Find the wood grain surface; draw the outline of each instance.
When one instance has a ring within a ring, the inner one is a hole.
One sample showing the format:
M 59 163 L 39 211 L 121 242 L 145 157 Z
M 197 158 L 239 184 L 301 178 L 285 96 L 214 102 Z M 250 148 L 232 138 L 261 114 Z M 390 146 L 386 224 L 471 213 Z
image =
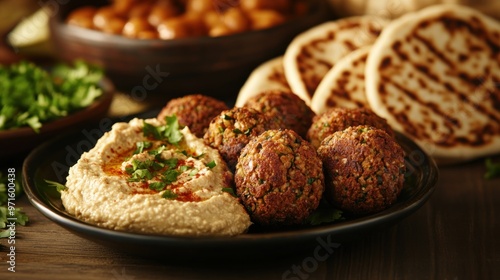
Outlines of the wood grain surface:
M 30 218 L 29 225 L 18 228 L 16 235 L 16 273 L 8 272 L 7 255 L 9 251 L 5 240 L 1 240 L 0 255 L 0 279 L 114 279 L 121 280 L 144 279 L 356 279 L 500 279 L 500 242 L 498 238 L 500 231 L 500 178 L 489 180 L 483 178 L 485 170 L 484 159 L 469 163 L 440 168 L 440 176 L 436 190 L 428 202 L 415 213 L 394 226 L 367 233 L 362 237 L 337 248 L 330 254 L 325 251 L 315 257 L 314 248 L 308 253 L 303 253 L 272 261 L 255 259 L 242 263 L 230 263 L 231 256 L 208 263 L 184 262 L 169 261 L 132 256 L 78 237 L 50 221 L 30 205 L 26 197 L 22 197 L 18 201 Z

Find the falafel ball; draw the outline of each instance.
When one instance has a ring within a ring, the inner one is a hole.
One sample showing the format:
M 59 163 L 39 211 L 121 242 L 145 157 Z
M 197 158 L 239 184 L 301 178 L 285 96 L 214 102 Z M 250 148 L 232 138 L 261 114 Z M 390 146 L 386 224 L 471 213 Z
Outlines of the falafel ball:
M 252 139 L 242 151 L 237 164 L 235 176 L 236 193 L 249 213 L 253 222 L 263 225 L 293 225 L 302 224 L 306 219 L 319 205 L 324 189 L 324 178 L 322 163 L 315 150 L 308 142 L 304 140 L 294 131 L 286 129 L 284 130 L 269 130 Z
M 282 123 L 282 128 L 291 129 L 298 133 L 301 137 L 305 138 L 308 130 L 312 124 L 312 120 L 315 114 L 309 106 L 299 97 L 296 94 L 279 90 L 271 90 L 262 92 L 246 101 L 245 107 L 249 107 L 267 114 L 271 117 Z
M 351 126 L 366 125 L 372 126 L 386 131 L 390 136 L 394 137 L 394 132 L 385 119 L 377 115 L 369 109 L 363 108 L 339 108 L 333 108 L 325 112 L 314 117 L 313 122 L 307 133 L 306 139 L 312 143 L 314 147 L 318 148 L 323 140 L 332 133 L 343 130 Z
M 217 149 L 232 171 L 234 171 L 241 149 L 249 142 L 252 137 L 255 137 L 267 130 L 278 128 L 278 125 L 266 115 L 250 108 L 238 107 L 223 111 L 210 122 L 209 127 L 203 138 L 205 143 L 213 148 Z
M 350 213 L 362 215 L 380 211 L 392 205 L 397 199 L 403 187 L 404 182 L 405 166 L 404 151 L 394 138 L 382 129 L 364 125 L 350 127 L 342 131 L 336 132 L 325 138 L 317 151 L 323 163 L 325 175 L 325 197 L 332 205 Z
M 189 127 L 190 131 L 198 137 L 202 138 L 208 128 L 210 121 L 221 112 L 228 109 L 228 107 L 224 102 L 211 97 L 200 94 L 193 94 L 170 100 L 158 114 L 157 119 L 163 122 L 166 116 L 176 115 L 180 125 Z

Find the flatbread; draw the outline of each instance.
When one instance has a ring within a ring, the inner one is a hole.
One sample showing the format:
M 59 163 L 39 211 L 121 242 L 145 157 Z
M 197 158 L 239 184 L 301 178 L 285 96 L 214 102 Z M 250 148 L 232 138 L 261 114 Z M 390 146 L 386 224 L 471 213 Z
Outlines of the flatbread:
M 240 90 L 236 101 L 235 106 L 242 107 L 248 99 L 262 92 L 270 90 L 278 90 L 292 92 L 284 75 L 283 62 L 283 57 L 280 56 L 265 62 L 254 69 Z M 309 99 L 305 95 L 303 98 Z
M 388 21 L 380 17 L 372 16 L 356 16 L 337 20 L 324 23 L 310 29 L 296 36 L 285 51 L 283 63 L 285 68 L 285 75 L 292 91 L 300 96 L 307 96 L 312 97 L 317 87 L 322 79 L 331 68 L 343 57 L 347 54 L 363 46 L 372 44 Z
M 426 8 L 418 12 L 401 17 L 386 27 L 370 52 L 365 70 L 366 92 L 371 108 L 379 115 L 385 118 L 394 129 L 402 132 L 415 141 L 440 163 L 455 162 L 468 160 L 500 152 L 500 23 L 472 9 L 462 6 L 445 4 Z
M 324 112 L 331 108 L 337 107 L 350 108 L 370 108 L 365 91 L 365 63 L 372 45 L 368 45 L 360 48 L 348 54 L 337 62 L 333 68 L 326 74 L 320 83 L 313 96 L 311 103 L 311 108 L 315 113 L 319 114 Z

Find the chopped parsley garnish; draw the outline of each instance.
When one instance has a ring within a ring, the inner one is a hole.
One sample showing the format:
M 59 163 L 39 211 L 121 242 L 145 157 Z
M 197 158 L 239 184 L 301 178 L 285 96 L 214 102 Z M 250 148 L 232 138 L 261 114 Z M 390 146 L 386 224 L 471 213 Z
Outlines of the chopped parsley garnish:
M 484 174 L 484 178 L 488 179 L 492 179 L 500 176 L 500 163 L 494 163 L 492 159 L 490 158 L 485 159 L 486 173 Z
M 169 185 L 176 181 L 178 177 L 183 171 L 184 167 L 182 166 L 178 166 L 178 159 L 176 158 L 163 159 L 160 157 L 155 157 L 155 160 L 148 159 L 143 161 L 134 159 L 131 165 L 126 167 L 126 172 L 131 175 L 128 179 L 129 182 L 147 182 L 150 189 L 157 191 L 162 191 Z M 158 181 L 148 182 L 154 178 L 158 178 Z
M 130 175 L 128 182 L 140 182 L 145 183 L 152 190 L 160 192 L 165 191 L 162 196 L 166 198 L 173 199 L 177 197 L 169 186 L 177 181 L 180 175 L 187 171 L 185 175 L 193 177 L 199 173 L 199 169 L 194 168 L 192 164 L 185 162 L 184 157 L 198 159 L 204 156 L 203 153 L 196 155 L 195 153 L 180 149 L 176 149 L 176 153 L 182 154 L 181 159 L 175 157 L 163 158 L 162 154 L 166 149 L 171 149 L 173 144 L 176 148 L 180 148 L 179 143 L 183 137 L 176 115 L 172 115 L 165 118 L 166 125 L 156 126 L 143 121 L 143 136 L 152 141 L 141 141 L 136 143 L 136 149 L 134 154 L 140 154 L 141 158 L 147 151 L 147 159 L 133 159 L 124 170 Z M 217 164 L 213 161 L 206 164 L 207 168 L 213 168 Z M 192 180 L 186 177 L 182 180 Z M 163 142 L 158 146 L 157 141 Z
M 215 167 L 217 165 L 215 161 L 213 159 L 212 161 L 207 163 L 206 166 L 211 169 Z
M 199 170 L 196 168 L 194 168 L 190 171 L 189 176 L 194 176 L 198 174 Z
M 45 180 L 45 181 L 48 185 L 56 188 L 57 192 L 61 193 L 63 191 L 67 190 L 67 187 L 64 185 L 58 182 L 49 180 Z
M 227 187 L 225 188 L 220 189 L 224 192 L 226 192 L 235 197 L 236 197 L 236 195 L 233 189 L 234 188 Z
M 154 139 L 162 141 L 166 141 L 171 144 L 177 144 L 181 141 L 183 136 L 180 131 L 180 127 L 176 116 L 174 115 L 172 116 L 168 116 L 165 118 L 166 124 L 161 126 L 155 126 L 148 123 L 144 121 L 143 124 L 143 132 L 144 136 L 148 137 L 152 137 Z
M 153 178 L 153 174 L 147 169 L 138 169 L 134 170 L 129 179 L 130 182 L 138 182 L 147 180 L 151 180 Z
M 183 166 L 179 166 L 179 171 L 184 172 L 190 169 L 191 167 L 187 165 L 181 165 Z
M 170 168 L 175 168 L 177 166 L 178 162 L 178 158 L 172 158 L 164 160 L 165 164 Z
M 166 190 L 162 195 L 163 198 L 169 199 L 173 199 L 177 198 L 178 195 L 176 194 L 171 190 Z
M 153 182 L 149 184 L 149 188 L 153 190 L 160 191 L 162 190 L 166 187 L 166 183 L 164 182 Z
M 141 141 L 136 143 L 136 151 L 135 149 L 134 154 L 138 154 L 143 152 L 146 149 L 150 148 L 152 145 L 152 143 L 148 141 Z
M 156 157 L 160 157 L 162 152 L 166 149 L 166 146 L 164 145 L 160 145 L 158 148 L 148 151 L 148 154 L 152 155 Z
M 176 181 L 177 181 L 178 176 L 181 174 L 178 170 L 174 169 L 169 169 L 163 173 L 162 181 L 168 183 L 166 184 L 170 184 Z
M 307 222 L 311 225 L 316 225 L 330 223 L 344 219 L 342 211 L 331 207 L 326 206 L 324 207 L 319 207 L 307 218 Z
M 205 155 L 206 154 L 202 153 L 198 155 L 194 155 L 190 156 L 193 157 L 195 159 L 199 159 Z

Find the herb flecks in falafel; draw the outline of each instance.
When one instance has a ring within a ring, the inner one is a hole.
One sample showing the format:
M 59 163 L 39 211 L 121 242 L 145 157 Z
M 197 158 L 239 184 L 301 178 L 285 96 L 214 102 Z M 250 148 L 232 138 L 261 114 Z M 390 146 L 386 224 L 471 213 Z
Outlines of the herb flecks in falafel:
M 366 125 L 375 127 L 383 130 L 393 137 L 394 137 L 394 133 L 392 129 L 388 124 L 386 120 L 380 117 L 370 110 L 365 108 L 342 108 L 333 108 L 325 112 L 314 117 L 312 124 L 307 133 L 307 140 L 309 140 L 314 147 L 318 148 L 323 140 L 328 136 L 338 131 L 340 131 L 352 126 Z
M 313 118 L 315 114 L 309 106 L 299 97 L 296 94 L 289 92 L 277 90 L 271 90 L 262 92 L 247 100 L 244 107 L 252 108 L 267 115 L 272 119 L 280 123 L 281 128 L 295 130 L 301 137 L 305 138 L 308 130 L 312 123 Z
M 242 151 L 236 167 L 235 180 L 237 194 L 254 222 L 263 225 L 292 225 L 303 224 L 311 213 L 318 207 L 324 188 L 324 178 L 321 161 L 313 147 L 292 130 L 268 130 L 257 137 L 253 138 Z
M 387 208 L 395 202 L 403 188 L 404 180 L 404 174 L 406 169 L 404 157 L 404 149 L 384 130 L 369 126 L 355 126 L 334 133 L 324 139 L 318 149 L 318 153 L 323 162 L 325 174 L 325 197 L 333 206 L 350 213 L 361 215 L 377 212 Z
M 278 125 L 265 115 L 251 108 L 237 107 L 221 112 L 217 117 L 213 118 L 203 139 L 206 144 L 218 150 L 230 169 L 234 171 L 241 150 L 252 138 L 257 136 L 267 130 L 278 128 Z

